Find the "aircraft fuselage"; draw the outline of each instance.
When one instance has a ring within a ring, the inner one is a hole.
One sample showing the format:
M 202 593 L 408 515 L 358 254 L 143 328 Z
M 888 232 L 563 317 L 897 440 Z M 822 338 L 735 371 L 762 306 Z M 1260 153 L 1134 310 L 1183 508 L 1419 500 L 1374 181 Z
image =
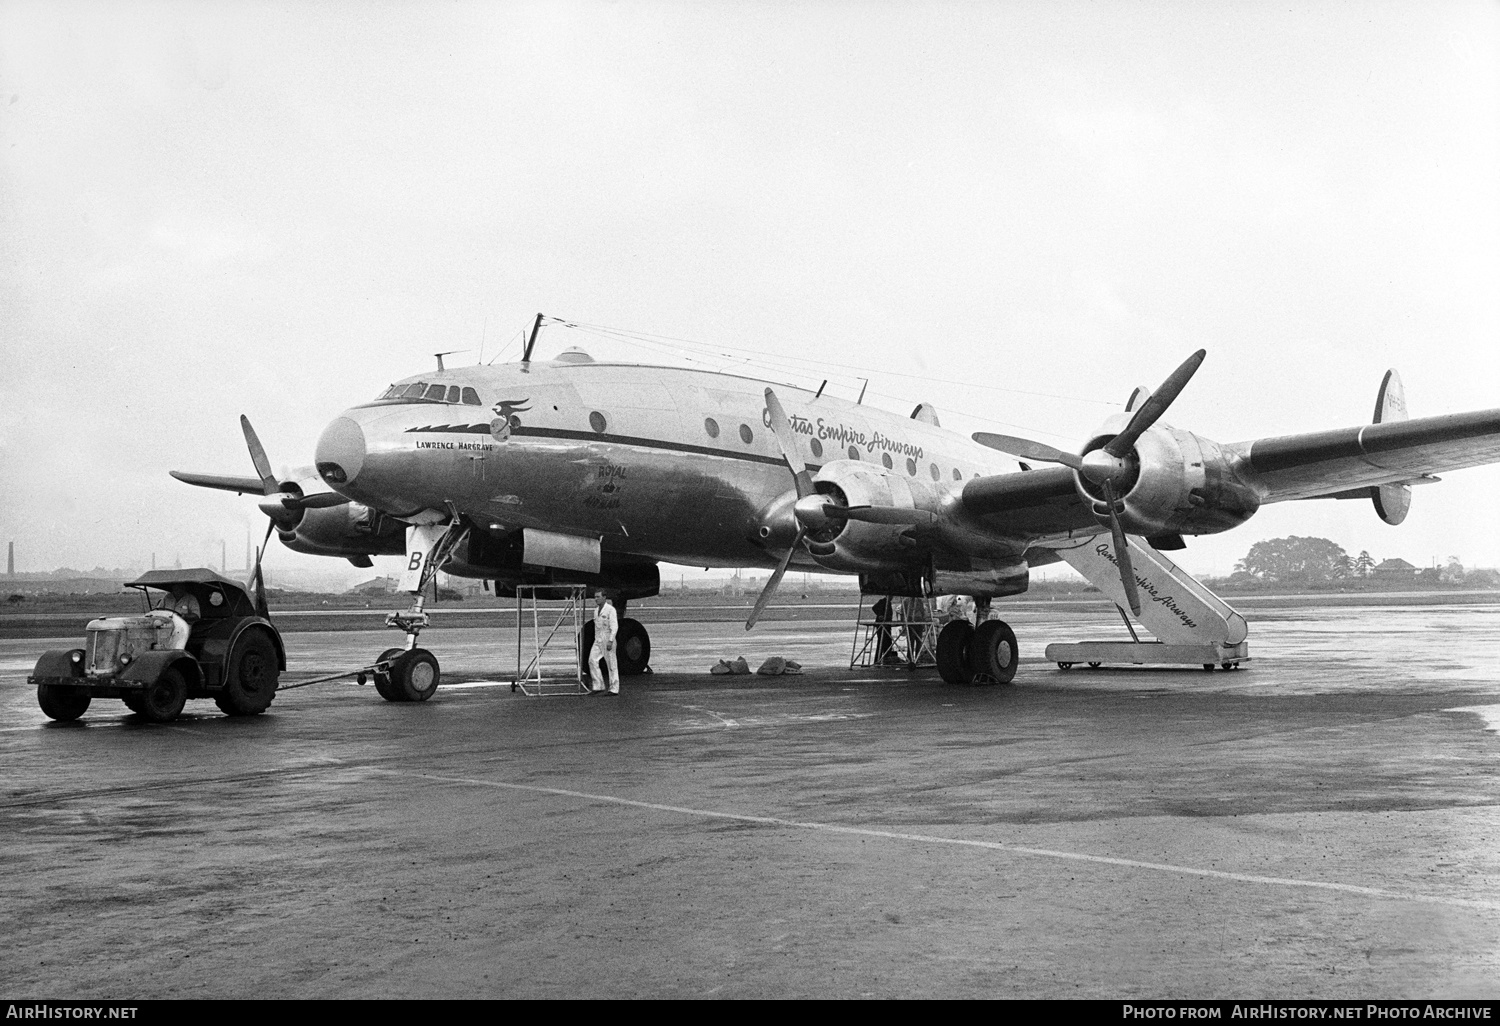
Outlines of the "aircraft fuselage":
M 451 505 L 484 529 L 498 533 L 524 528 L 598 537 L 604 551 L 692 565 L 735 567 L 775 566 L 783 552 L 756 533 L 794 484 L 769 424 L 762 380 L 678 368 L 557 361 L 450 369 L 399 381 L 381 399 L 349 409 L 323 432 L 315 458 L 325 482 L 344 495 L 403 519 L 442 515 Z M 939 426 L 798 388 L 776 385 L 802 455 L 812 472 L 835 460 L 855 461 L 906 484 L 918 506 L 939 505 L 972 478 L 1017 470 L 1016 462 Z M 796 565 L 817 566 L 801 552 Z

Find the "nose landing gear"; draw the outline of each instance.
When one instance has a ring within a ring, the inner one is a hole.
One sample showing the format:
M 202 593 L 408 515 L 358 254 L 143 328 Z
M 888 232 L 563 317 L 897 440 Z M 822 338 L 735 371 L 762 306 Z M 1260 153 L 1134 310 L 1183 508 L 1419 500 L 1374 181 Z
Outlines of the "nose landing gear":
M 434 695 L 440 682 L 440 667 L 437 658 L 429 651 L 417 646 L 418 635 L 431 621 L 424 609 L 424 591 L 468 531 L 450 504 L 451 518 L 444 524 L 419 525 L 408 528 L 408 571 L 402 576 L 405 589 L 413 594 L 413 604 L 406 610 L 387 614 L 386 626 L 401 629 L 406 635 L 405 647 L 386 649 L 377 660 L 373 676 L 377 693 L 389 702 L 424 702 Z

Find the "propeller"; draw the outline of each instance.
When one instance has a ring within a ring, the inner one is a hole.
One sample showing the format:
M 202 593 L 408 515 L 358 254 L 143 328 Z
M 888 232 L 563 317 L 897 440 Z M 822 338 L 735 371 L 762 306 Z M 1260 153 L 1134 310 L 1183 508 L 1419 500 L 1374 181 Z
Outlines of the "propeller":
M 1156 391 L 1145 398 L 1133 413 L 1125 428 L 1102 447 L 1079 456 L 1027 439 L 981 432 L 972 436 L 976 442 L 1021 458 L 1063 464 L 1103 490 L 1108 513 L 1106 522 L 1110 528 L 1123 588 L 1131 611 L 1138 617 L 1141 609 L 1126 536 L 1118 515 L 1122 505 L 1116 487 L 1127 485 L 1139 471 L 1139 461 L 1134 445 L 1144 433 L 1152 427 L 1191 380 L 1206 356 L 1206 350 L 1199 349 L 1178 366 Z M 1144 390 L 1138 389 L 1132 395 L 1132 406 Z
M 795 447 L 795 434 L 781 404 L 771 388 L 766 388 L 765 395 L 772 431 L 787 467 L 792 474 L 798 500 L 794 510 L 797 527 L 795 535 L 785 554 L 758 597 L 745 625 L 747 631 L 751 630 L 769 603 L 786 572 L 793 556 L 804 540 L 807 530 L 802 507 L 809 503 L 808 514 L 814 516 L 823 515 L 824 503 L 813 487 L 811 476 Z M 818 507 L 815 514 L 812 506 Z
M 785 554 L 760 594 L 746 622 L 746 631 L 753 627 L 775 593 L 799 545 L 807 546 L 807 534 L 838 525 L 849 520 L 873 524 L 929 528 L 935 519 L 931 512 L 912 508 L 864 505 L 851 506 L 816 491 L 811 476 L 797 449 L 795 433 L 781 403 L 772 389 L 766 388 L 765 395 L 771 430 L 794 481 L 797 499 L 792 511 L 797 527 L 796 533 Z
M 1012 436 L 982 432 L 973 434 L 973 440 L 991 448 L 1025 459 L 1062 464 L 1076 470 L 1082 469 L 1083 460 L 1078 456 L 1038 442 Z
M 271 462 L 247 416 L 241 415 L 240 420 L 247 446 L 256 474 L 256 478 L 189 473 L 172 470 L 171 476 L 192 485 L 241 493 L 259 493 L 263 499 L 257 505 L 276 527 L 285 533 L 295 530 L 305 510 L 331 507 L 352 501 L 336 492 L 321 492 L 306 496 L 295 482 L 279 483 L 273 472 Z

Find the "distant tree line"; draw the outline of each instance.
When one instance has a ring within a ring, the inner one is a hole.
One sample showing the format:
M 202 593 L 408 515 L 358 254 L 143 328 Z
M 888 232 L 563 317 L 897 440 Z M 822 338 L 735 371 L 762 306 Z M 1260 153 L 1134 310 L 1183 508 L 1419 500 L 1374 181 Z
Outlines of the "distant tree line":
M 1245 586 L 1271 585 L 1315 589 L 1391 589 L 1441 587 L 1500 588 L 1500 573 L 1492 569 L 1466 570 L 1456 556 L 1450 556 L 1444 565 L 1420 569 L 1406 565 L 1396 568 L 1376 569 L 1382 565 L 1366 550 L 1351 558 L 1341 546 L 1325 538 L 1291 536 L 1256 542 L 1243 559 L 1236 564 L 1227 584 Z

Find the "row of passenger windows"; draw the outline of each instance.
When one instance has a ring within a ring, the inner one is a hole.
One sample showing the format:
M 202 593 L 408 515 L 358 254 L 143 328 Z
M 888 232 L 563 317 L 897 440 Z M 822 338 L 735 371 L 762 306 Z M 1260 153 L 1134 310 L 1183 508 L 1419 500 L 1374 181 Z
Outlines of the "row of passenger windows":
M 378 397 L 377 401 L 396 398 L 423 399 L 431 401 L 478 406 L 483 405 L 475 389 L 471 387 L 449 386 L 417 382 L 406 384 L 393 384 L 388 390 Z
M 720 426 L 714 418 L 709 417 L 704 420 L 705 431 L 710 438 L 718 438 L 720 434 Z M 752 429 L 746 424 L 740 424 L 739 431 L 740 439 L 747 445 L 753 441 L 754 435 Z M 813 438 L 808 441 L 814 458 L 823 458 L 824 450 L 821 440 Z M 907 474 L 915 477 L 918 472 L 918 464 L 914 458 L 908 458 L 905 462 Z M 942 475 L 937 463 L 930 463 L 928 470 L 933 481 L 941 480 Z M 894 462 L 890 453 L 882 453 L 881 461 L 886 470 L 894 470 Z M 850 445 L 847 450 L 847 459 L 858 461 L 861 457 L 858 447 Z M 951 472 L 953 481 L 963 481 L 963 475 L 959 469 L 953 468 Z M 602 431 L 601 427 L 596 424 L 595 431 Z
M 482 405 L 476 391 L 471 387 L 432 385 L 419 382 L 407 385 L 393 385 L 379 399 L 416 398 L 464 405 Z M 589 414 L 590 427 L 597 433 L 604 434 L 607 428 L 607 420 L 601 412 L 594 411 Z M 720 426 L 714 418 L 708 416 L 703 423 L 708 437 L 716 439 L 720 436 Z M 746 445 L 753 443 L 754 433 L 748 424 L 740 424 L 738 434 Z M 823 458 L 824 447 L 818 438 L 808 440 L 814 458 Z M 916 476 L 919 470 L 916 459 L 908 458 L 905 462 L 908 475 Z M 890 453 L 882 453 L 881 461 L 886 470 L 894 470 L 894 462 Z M 942 475 L 937 463 L 931 463 L 928 470 L 933 481 L 941 480 Z M 847 450 L 847 458 L 857 461 L 861 459 L 859 449 L 851 444 Z M 963 481 L 963 474 L 955 467 L 951 472 L 953 481 Z M 513 416 L 511 420 L 513 426 L 519 426 L 520 418 Z

